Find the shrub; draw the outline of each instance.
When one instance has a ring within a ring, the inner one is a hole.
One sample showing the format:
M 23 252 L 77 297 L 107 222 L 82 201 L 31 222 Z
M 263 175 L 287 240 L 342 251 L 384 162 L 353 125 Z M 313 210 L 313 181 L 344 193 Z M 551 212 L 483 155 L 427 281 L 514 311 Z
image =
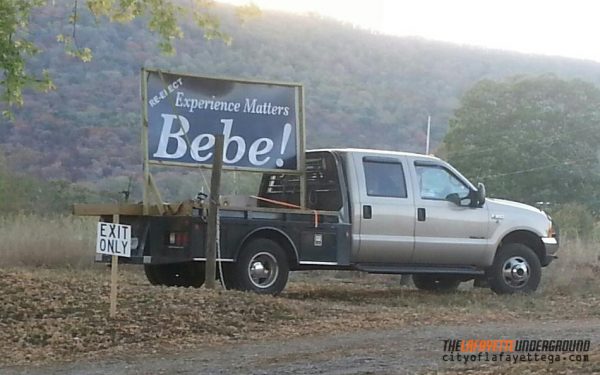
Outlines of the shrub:
M 588 208 L 581 204 L 577 203 L 569 203 L 561 206 L 557 211 L 553 212 L 552 216 L 559 228 L 561 237 L 566 238 L 574 238 L 589 239 L 593 233 L 594 227 L 594 219 Z

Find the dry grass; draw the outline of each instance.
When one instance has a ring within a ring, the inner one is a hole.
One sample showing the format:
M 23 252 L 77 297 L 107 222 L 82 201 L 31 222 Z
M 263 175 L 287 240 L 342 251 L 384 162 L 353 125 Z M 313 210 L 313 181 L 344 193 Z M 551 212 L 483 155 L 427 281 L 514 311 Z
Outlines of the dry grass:
M 545 290 L 551 290 L 575 293 L 592 289 L 597 287 L 598 283 L 597 275 L 600 273 L 600 244 L 596 242 L 588 242 L 577 239 L 568 239 L 562 242 L 558 255 L 559 259 L 555 260 L 552 264 L 543 270 L 542 288 Z
M 95 233 L 97 220 L 93 219 L 70 216 L 56 216 L 44 217 L 33 215 L 17 214 L 0 217 L 0 258 L 4 266 L 23 266 L 64 267 L 88 267 L 93 264 L 95 244 Z
M 34 266 L 57 267 L 62 266 L 79 268 L 91 265 L 93 261 L 95 242 L 96 220 L 92 218 L 86 218 L 71 216 L 58 216 L 42 217 L 34 215 L 20 214 L 0 217 L 0 258 L 5 266 Z M 574 287 L 585 288 L 589 282 L 594 282 L 594 276 L 600 269 L 600 242 L 587 242 L 574 238 L 564 240 L 559 251 L 559 259 L 544 270 L 544 276 L 543 285 L 547 288 L 553 288 L 568 289 Z M 338 277 L 345 278 L 350 274 L 357 273 L 340 272 Z M 319 273 L 311 272 L 311 277 Z
M 18 215 L 0 219 L 0 255 L 4 263 L 14 267 L 0 269 L 0 354 L 0 364 L 43 362 L 118 353 L 148 353 L 192 347 L 201 343 L 262 338 L 267 327 L 273 338 L 362 329 L 441 324 L 472 324 L 476 322 L 595 318 L 600 317 L 600 286 L 595 278 L 600 268 L 597 244 L 571 240 L 562 246 L 559 260 L 544 270 L 543 290 L 531 296 L 497 296 L 487 289 L 473 289 L 467 286 L 457 293 L 436 295 L 401 286 L 399 276 L 364 275 L 357 277 L 352 273 L 330 272 L 308 272 L 295 274 L 285 292 L 277 298 L 244 293 L 150 286 L 138 266 L 121 267 L 122 282 L 119 300 L 119 318 L 113 321 L 107 317 L 109 269 L 105 267 L 90 268 L 95 238 L 95 220 L 67 217 L 46 218 Z

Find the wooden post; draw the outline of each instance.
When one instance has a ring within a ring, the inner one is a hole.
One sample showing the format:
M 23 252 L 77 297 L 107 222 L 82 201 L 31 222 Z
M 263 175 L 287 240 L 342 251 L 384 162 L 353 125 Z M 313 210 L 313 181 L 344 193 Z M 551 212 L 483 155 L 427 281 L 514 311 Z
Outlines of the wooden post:
M 210 289 L 214 289 L 216 285 L 215 281 L 216 277 L 216 259 L 217 219 L 220 196 L 220 185 L 223 162 L 224 137 L 221 133 L 215 136 L 215 153 L 213 158 L 213 162 L 211 180 L 211 188 L 209 200 L 209 205 L 207 229 L 206 252 L 205 279 L 206 288 Z
M 297 126 L 298 130 L 298 138 L 300 143 L 298 153 L 299 151 L 299 159 L 300 163 L 299 167 L 300 171 L 300 197 L 299 204 L 302 209 L 306 209 L 307 195 L 307 186 L 306 163 L 306 157 L 305 152 L 306 148 L 305 139 L 305 126 L 304 109 L 305 105 L 304 96 L 304 87 L 302 86 L 297 89 L 297 101 L 298 111 L 297 116 L 298 122 Z
M 148 72 L 144 69 L 141 70 L 141 86 L 142 114 L 141 148 L 143 165 L 143 214 L 148 216 L 150 207 L 149 198 L 150 171 L 149 166 L 148 143 L 148 121 L 147 98 L 147 94 Z
M 110 307 L 109 314 L 110 318 L 116 318 L 117 303 L 118 281 L 118 256 L 112 254 L 111 265 L 111 278 L 110 301 Z M 113 214 L 113 224 L 119 224 L 119 214 Z

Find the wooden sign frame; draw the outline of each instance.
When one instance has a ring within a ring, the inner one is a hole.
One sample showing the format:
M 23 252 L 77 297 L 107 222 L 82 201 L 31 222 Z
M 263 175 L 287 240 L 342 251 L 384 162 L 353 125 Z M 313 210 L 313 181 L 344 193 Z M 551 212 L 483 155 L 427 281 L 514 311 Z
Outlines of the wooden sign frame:
M 163 201 L 158 187 L 153 177 L 151 170 L 152 165 L 178 166 L 203 170 L 212 169 L 212 165 L 200 164 L 192 164 L 151 160 L 148 151 L 148 137 L 149 133 L 148 116 L 148 81 L 150 73 L 156 73 L 160 76 L 164 86 L 167 87 L 167 83 L 162 77 L 162 73 L 193 77 L 223 80 L 240 83 L 251 83 L 273 85 L 287 86 L 296 88 L 296 124 L 297 170 L 258 169 L 243 167 L 228 166 L 223 169 L 235 171 L 242 171 L 264 173 L 274 173 L 297 174 L 300 178 L 300 208 L 306 208 L 306 191 L 305 156 L 306 144 L 305 140 L 304 89 L 303 85 L 295 83 L 259 81 L 217 77 L 206 77 L 195 75 L 142 68 L 141 73 L 142 128 L 141 135 L 141 144 L 143 167 L 143 215 L 150 215 L 151 207 L 158 207 L 158 215 L 164 215 Z M 185 137 L 186 141 L 189 147 L 189 140 Z

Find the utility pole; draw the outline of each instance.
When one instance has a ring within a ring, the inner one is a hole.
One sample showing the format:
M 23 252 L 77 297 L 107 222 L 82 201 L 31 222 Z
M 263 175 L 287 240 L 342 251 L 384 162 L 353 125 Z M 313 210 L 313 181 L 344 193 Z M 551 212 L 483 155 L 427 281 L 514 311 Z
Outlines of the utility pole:
M 426 147 L 425 154 L 428 155 L 429 155 L 430 145 L 430 137 L 431 121 L 431 117 L 432 116 L 428 115 L 427 127 L 426 138 Z

